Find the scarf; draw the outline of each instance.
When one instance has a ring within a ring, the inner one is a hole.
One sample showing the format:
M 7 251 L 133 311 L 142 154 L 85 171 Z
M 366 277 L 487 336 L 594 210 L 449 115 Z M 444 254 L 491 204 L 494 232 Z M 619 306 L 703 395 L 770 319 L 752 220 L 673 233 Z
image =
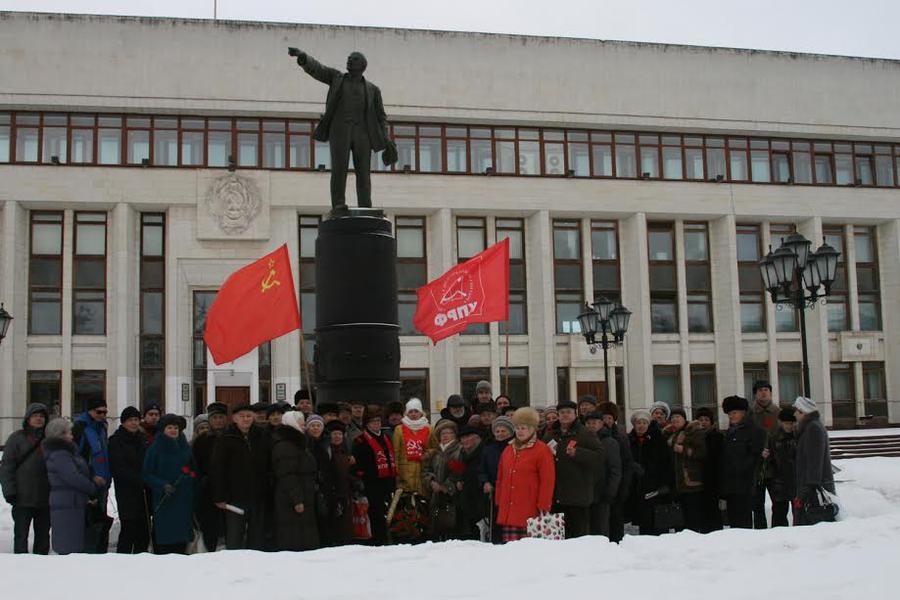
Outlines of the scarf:
M 427 426 L 429 422 L 426 416 L 424 416 L 417 420 L 413 420 L 406 416 L 402 417 L 402 423 L 412 431 L 418 431 L 423 428 Z
M 517 437 L 513 437 L 510 443 L 516 452 L 532 447 L 536 444 L 537 440 L 537 433 L 535 430 L 535 433 L 525 441 L 521 442 Z
M 402 435 L 405 445 L 405 456 L 407 461 L 417 463 L 421 463 L 427 443 L 431 432 L 430 427 L 423 427 L 419 429 L 410 428 L 407 423 L 407 418 L 405 417 L 402 426 Z M 423 416 L 423 420 L 427 421 Z
M 376 438 L 366 428 L 363 432 L 363 436 L 373 452 L 377 471 L 377 479 L 395 478 L 397 474 L 396 465 L 393 449 L 389 442 L 385 445 L 387 452 L 385 450 Z M 384 440 L 383 436 L 379 436 L 380 440 Z

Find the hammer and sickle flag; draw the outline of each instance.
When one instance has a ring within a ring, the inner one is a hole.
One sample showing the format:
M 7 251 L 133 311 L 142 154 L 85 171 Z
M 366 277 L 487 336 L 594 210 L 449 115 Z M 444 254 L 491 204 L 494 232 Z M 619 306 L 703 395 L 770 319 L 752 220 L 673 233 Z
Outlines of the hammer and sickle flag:
M 217 365 L 230 362 L 246 354 L 261 344 L 297 329 L 301 326 L 300 316 L 287 245 L 283 244 L 280 248 L 235 272 L 224 282 L 207 314 L 204 339 Z

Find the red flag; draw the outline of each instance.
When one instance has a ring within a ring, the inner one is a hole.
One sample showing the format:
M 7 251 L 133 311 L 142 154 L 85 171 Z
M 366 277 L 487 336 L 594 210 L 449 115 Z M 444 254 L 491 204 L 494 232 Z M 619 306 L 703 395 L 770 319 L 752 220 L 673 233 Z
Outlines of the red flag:
M 437 279 L 417 290 L 418 302 L 413 322 L 417 330 L 430 337 L 434 343 L 464 330 L 470 323 L 483 323 L 508 320 L 509 304 L 509 239 L 506 238 L 476 256 L 454 267 Z
M 224 282 L 207 314 L 204 339 L 217 365 L 229 362 L 244 355 L 262 343 L 276 338 L 300 327 L 300 317 L 287 245 L 283 244 L 280 248 L 235 272 Z

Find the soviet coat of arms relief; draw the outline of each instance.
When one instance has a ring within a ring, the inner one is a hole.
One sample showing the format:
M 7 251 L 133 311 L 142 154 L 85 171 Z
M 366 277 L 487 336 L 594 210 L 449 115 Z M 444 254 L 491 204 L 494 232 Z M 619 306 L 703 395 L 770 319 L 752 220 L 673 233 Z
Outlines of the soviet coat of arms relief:
M 269 239 L 269 205 L 266 193 L 262 191 L 256 179 L 232 172 L 214 176 L 207 181 L 205 191 L 198 200 L 198 239 Z

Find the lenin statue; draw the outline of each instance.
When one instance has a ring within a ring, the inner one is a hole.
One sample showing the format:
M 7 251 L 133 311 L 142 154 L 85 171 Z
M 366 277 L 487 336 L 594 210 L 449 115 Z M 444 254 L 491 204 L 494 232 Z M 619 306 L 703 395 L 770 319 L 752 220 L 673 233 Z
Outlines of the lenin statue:
M 334 211 L 346 211 L 345 189 L 350 155 L 352 151 L 359 207 L 372 207 L 371 194 L 370 165 L 371 152 L 383 151 L 382 160 L 386 166 L 397 162 L 397 150 L 393 142 L 389 139 L 385 112 L 380 89 L 362 76 L 367 64 L 366 58 L 359 52 L 352 52 L 347 59 L 347 73 L 323 65 L 301 50 L 291 47 L 288 52 L 310 76 L 329 86 L 325 112 L 321 117 L 314 132 L 316 141 L 329 142 L 331 157 L 331 200 Z

